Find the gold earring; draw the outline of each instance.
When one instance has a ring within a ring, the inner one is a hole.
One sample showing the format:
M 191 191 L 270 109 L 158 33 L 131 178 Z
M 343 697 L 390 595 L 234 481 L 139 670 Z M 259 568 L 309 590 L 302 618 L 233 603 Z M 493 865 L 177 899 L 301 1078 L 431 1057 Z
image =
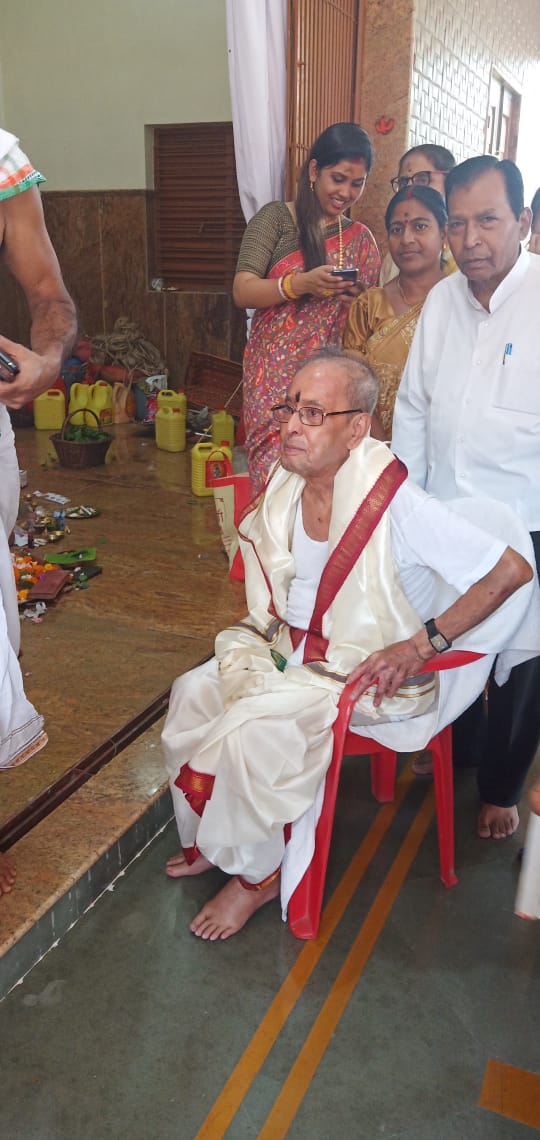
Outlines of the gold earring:
M 314 192 L 315 182 L 311 180 L 310 181 L 310 188 L 311 192 Z

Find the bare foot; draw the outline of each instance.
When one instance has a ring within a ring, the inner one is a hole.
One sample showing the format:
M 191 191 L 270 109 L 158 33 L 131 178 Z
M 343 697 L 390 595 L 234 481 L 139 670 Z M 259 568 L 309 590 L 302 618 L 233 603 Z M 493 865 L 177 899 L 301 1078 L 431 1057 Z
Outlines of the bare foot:
M 479 812 L 477 828 L 479 837 L 486 838 L 503 839 L 512 835 L 517 829 L 519 822 L 519 816 L 516 806 L 505 807 L 489 804 L 482 804 Z
M 6 855 L 0 852 L 0 895 L 10 892 L 14 884 L 16 877 L 16 870 L 14 865 Z
M 167 863 L 165 871 L 167 876 L 173 878 L 178 878 L 197 875 L 211 869 L 213 865 L 201 854 L 192 864 L 188 864 L 182 851 L 170 858 Z
M 540 815 L 540 782 L 538 782 L 532 786 L 529 791 L 529 798 L 532 811 L 536 814 Z
M 191 932 L 202 939 L 212 941 L 220 939 L 226 939 L 240 930 L 254 913 L 265 904 L 278 896 L 280 891 L 280 882 L 278 877 L 260 890 L 246 890 L 236 878 L 232 878 L 218 894 L 205 905 L 190 925 Z
M 425 776 L 428 775 L 433 775 L 433 766 L 432 755 L 429 750 L 423 750 L 415 755 L 412 764 L 412 770 L 415 775 Z

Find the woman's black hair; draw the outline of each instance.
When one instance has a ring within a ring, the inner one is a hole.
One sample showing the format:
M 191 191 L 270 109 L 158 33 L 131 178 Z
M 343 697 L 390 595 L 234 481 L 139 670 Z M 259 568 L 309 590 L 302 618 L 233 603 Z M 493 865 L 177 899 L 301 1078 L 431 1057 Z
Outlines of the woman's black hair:
M 532 199 L 531 205 L 532 219 L 533 226 L 536 218 L 540 213 L 540 188 L 538 188 L 535 193 Z
M 441 230 L 446 226 L 448 218 L 445 203 L 441 194 L 432 188 L 414 184 L 398 191 L 390 200 L 385 213 L 385 225 L 388 233 L 396 206 L 402 202 L 412 199 L 420 202 L 434 217 Z
M 409 149 L 401 158 L 399 164 L 400 171 L 404 161 L 412 155 L 418 153 L 423 154 L 432 165 L 435 170 L 448 172 L 457 164 L 454 156 L 450 150 L 438 144 L 430 143 L 416 145 Z
M 367 174 L 371 170 L 374 159 L 373 147 L 369 136 L 361 127 L 354 123 L 345 122 L 334 124 L 323 131 L 314 142 L 300 173 L 295 204 L 296 216 L 305 271 L 326 263 L 326 254 L 324 236 L 320 225 L 323 214 L 317 194 L 312 191 L 310 186 L 309 165 L 312 159 L 316 161 L 318 170 L 335 165 L 344 160 L 364 160 Z

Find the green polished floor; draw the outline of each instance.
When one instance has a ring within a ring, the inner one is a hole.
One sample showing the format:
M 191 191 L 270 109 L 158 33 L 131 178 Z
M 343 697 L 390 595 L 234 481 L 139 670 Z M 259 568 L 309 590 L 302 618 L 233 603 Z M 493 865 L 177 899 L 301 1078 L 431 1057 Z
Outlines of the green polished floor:
M 402 772 L 400 807 L 378 807 L 369 795 L 367 763 L 348 759 L 343 776 L 321 936 L 316 943 L 297 943 L 281 922 L 277 903 L 258 913 L 243 932 L 226 943 L 203 944 L 188 932 L 188 920 L 221 880 L 218 871 L 183 884 L 165 879 L 164 860 L 178 847 L 174 828 L 170 825 L 0 1006 L 2 1044 L 2 1137 L 17 1140 L 188 1140 L 192 1138 L 359 1138 L 371 1140 L 520 1140 L 537 1135 L 540 1124 L 540 924 L 522 922 L 513 915 L 519 839 L 488 844 L 474 837 L 475 784 L 471 772 L 457 774 L 457 841 L 459 886 L 447 892 L 438 880 L 431 784 Z M 488 1097 L 490 1108 L 478 1105 L 487 1072 L 494 1062 L 503 1062 L 506 1083 Z M 528 1096 L 519 1093 L 520 1069 L 530 1072 Z M 519 1109 L 506 1116 L 515 1076 Z M 366 835 L 373 845 L 364 858 Z

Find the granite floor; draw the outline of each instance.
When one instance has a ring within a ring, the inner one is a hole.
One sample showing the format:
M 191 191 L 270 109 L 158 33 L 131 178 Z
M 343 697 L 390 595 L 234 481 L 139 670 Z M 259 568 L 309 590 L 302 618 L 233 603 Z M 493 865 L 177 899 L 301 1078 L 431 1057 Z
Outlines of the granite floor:
M 225 943 L 204 944 L 189 934 L 188 920 L 222 881 L 219 871 L 183 883 L 168 881 L 163 874 L 165 859 L 178 848 L 172 825 L 160 835 L 0 1005 L 2 1041 L 2 1134 L 13 1140 L 200 1140 L 266 1138 L 390 1140 L 526 1140 L 540 1131 L 540 929 L 513 916 L 518 841 L 488 844 L 474 838 L 474 777 L 467 771 L 457 777 L 457 839 L 459 886 L 447 892 L 438 879 L 432 791 L 428 782 L 401 774 L 401 805 L 380 808 L 370 797 L 367 764 L 349 759 L 343 773 L 322 928 L 316 943 L 298 943 L 281 922 L 276 902 L 259 912 L 241 934 Z
M 191 492 L 189 454 L 158 451 L 152 433 L 141 425 L 117 426 L 105 466 L 76 470 L 59 467 L 47 431 L 16 430 L 17 451 L 28 481 L 21 500 L 37 491 L 65 495 L 72 505 L 88 504 L 100 510 L 97 518 L 69 521 L 70 532 L 61 543 L 37 549 L 40 556 L 95 545 L 102 574 L 90 580 L 87 590 L 64 592 L 38 623 L 22 620 L 22 666 L 27 694 L 45 718 L 50 744 L 26 765 L 0 774 L 0 838 L 19 869 L 16 887 L 0 906 L 0 959 L 79 882 L 93 878 L 96 866 L 162 795 L 165 779 L 158 746 L 159 720 L 155 733 L 139 735 L 137 718 L 154 703 L 165 708 L 167 692 L 174 677 L 209 655 L 217 630 L 243 613 L 244 587 L 229 580 L 212 498 L 195 498 Z M 42 931 L 33 951 L 37 954 L 54 940 L 58 914 L 47 935 Z M 99 768 L 100 756 L 109 762 L 87 782 L 83 767 L 88 758 Z M 26 954 L 9 969 L 9 978 L 28 967 L 32 955 Z M 101 881 L 100 875 L 77 904 L 82 908 Z M 57 798 L 64 802 L 39 821 Z M 0 994 L 5 992 L 1 975 L 6 960 L 0 961 Z M 136 740 L 125 752 L 121 750 L 126 738 Z M 67 917 L 79 916 L 72 908 Z
M 162 867 L 178 843 L 163 785 L 158 719 L 17 842 L 12 851 L 20 874 L 14 891 L 0 900 L 1 965 L 17 983 L 17 950 L 27 964 L 44 955 L 0 1004 L 2 1082 L 0 1135 L 8 1140 L 204 1140 L 285 1137 L 366 1140 L 523 1140 L 540 1132 L 540 925 L 517 919 L 513 912 L 522 830 L 508 842 L 483 842 L 475 837 L 476 796 L 473 772 L 456 772 L 457 887 L 447 892 L 439 881 L 431 781 L 413 778 L 409 763 L 402 768 L 397 803 L 380 807 L 371 798 L 367 762 L 348 758 L 341 782 L 321 933 L 315 943 L 298 943 L 281 922 L 275 902 L 258 913 L 242 933 L 224 944 L 203 944 L 188 931 L 189 919 L 222 881 L 219 871 L 182 883 L 166 880 Z M 165 691 L 176 673 L 208 654 L 215 630 L 243 610 L 243 587 L 229 583 L 211 504 L 192 499 L 186 457 L 156 452 L 151 438 L 130 427 L 118 432 L 114 456 L 104 469 L 76 473 L 42 467 L 48 446 L 32 432 L 19 433 L 20 464 L 28 469 L 30 489 L 53 490 L 101 508 L 99 519 L 74 525 L 69 545 L 97 544 L 103 572 L 85 592 L 63 598 L 40 625 L 23 627 L 24 663 L 29 693 L 46 715 L 52 743 L 38 758 L 0 780 L 3 827 L 29 802 Z
M 159 451 L 149 430 L 139 425 L 118 425 L 105 466 L 78 470 L 51 466 L 53 450 L 48 431 L 16 430 L 19 465 L 27 471 L 28 485 L 22 495 L 39 490 L 67 496 L 73 505 L 87 504 L 101 511 L 96 519 L 70 521 L 71 532 L 62 543 L 38 549 L 39 556 L 94 545 L 103 574 L 91 580 L 87 590 L 63 595 L 47 612 L 41 624 L 22 621 L 23 670 L 27 694 L 46 719 L 49 745 L 36 759 L 20 769 L 0 775 L 0 826 L 55 778 L 129 720 L 169 685 L 175 676 L 210 653 L 216 631 L 243 611 L 243 586 L 229 582 L 212 499 L 195 499 L 190 490 L 189 454 Z

